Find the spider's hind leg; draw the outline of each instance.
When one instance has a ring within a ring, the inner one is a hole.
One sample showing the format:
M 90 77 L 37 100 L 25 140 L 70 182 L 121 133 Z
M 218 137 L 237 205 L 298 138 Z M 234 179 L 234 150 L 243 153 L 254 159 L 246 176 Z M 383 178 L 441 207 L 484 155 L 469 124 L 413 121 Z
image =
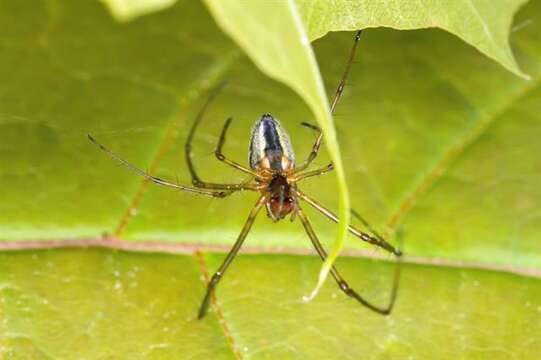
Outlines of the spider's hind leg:
M 384 306 L 379 306 L 371 303 L 354 290 L 349 285 L 340 274 L 335 266 L 332 266 L 331 270 L 331 274 L 341 290 L 347 295 L 355 299 L 364 306 L 377 313 L 384 315 L 388 315 L 392 312 L 396 299 L 399 285 L 400 273 L 401 270 L 399 262 L 395 268 L 391 293 L 388 303 Z M 298 215 L 302 222 L 306 232 L 318 254 L 323 261 L 325 261 L 327 254 L 324 248 L 320 242 L 307 217 L 299 207 L 298 211 Z
M 261 196 L 256 204 L 251 211 L 236 241 L 217 271 L 213 275 L 208 283 L 206 292 L 199 309 L 198 318 L 201 319 L 205 316 L 209 306 L 212 294 L 214 290 L 232 262 L 240 249 L 250 230 L 260 209 L 266 201 L 266 196 Z

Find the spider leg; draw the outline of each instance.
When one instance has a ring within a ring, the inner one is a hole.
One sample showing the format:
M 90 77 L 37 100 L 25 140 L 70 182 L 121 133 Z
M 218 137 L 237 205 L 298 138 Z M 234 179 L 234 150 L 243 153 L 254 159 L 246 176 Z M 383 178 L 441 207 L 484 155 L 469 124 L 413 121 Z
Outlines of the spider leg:
M 348 76 L 350 72 L 354 60 L 357 47 L 361 36 L 362 30 L 357 31 L 354 39 L 354 43 L 350 52 L 350 54 L 345 70 L 343 74 L 340 82 L 336 90 L 330 109 L 332 114 L 334 114 L 335 109 L 338 103 L 341 98 L 346 82 Z
M 185 157 L 192 180 L 192 183 L 195 187 L 203 189 L 226 190 L 232 191 L 241 190 L 258 190 L 254 185 L 246 184 L 222 184 L 208 183 L 201 180 L 197 174 L 193 163 L 192 142 L 196 131 L 201 122 L 208 107 L 225 85 L 225 82 L 219 85 L 211 91 L 206 101 L 197 115 L 191 128 L 188 135 L 185 146 Z M 229 120 L 227 121 L 222 134 L 218 147 L 221 151 L 221 147 L 225 139 L 225 131 L 227 128 Z M 242 170 L 248 170 L 239 165 L 238 165 L 237 169 Z M 255 173 L 248 171 L 252 176 Z
M 346 82 L 348 76 L 350 72 L 353 62 L 358 44 L 362 31 L 358 30 L 355 36 L 354 43 L 350 52 L 349 58 L 345 69 L 339 84 L 335 92 L 335 94 L 330 107 L 331 114 L 334 114 L 337 105 L 342 95 Z M 314 144 L 311 152 L 306 160 L 302 164 L 299 168 L 299 171 L 306 169 L 310 164 L 317 156 L 323 139 L 323 134 L 320 128 L 314 125 L 306 123 L 302 123 L 302 125 L 313 129 L 319 132 L 318 136 Z
M 295 180 L 295 181 L 299 181 L 304 179 L 307 178 L 324 174 L 333 170 L 335 166 L 331 163 L 326 166 L 325 167 L 304 173 L 296 175 Z
M 395 268 L 390 298 L 388 304 L 384 307 L 375 305 L 364 298 L 350 287 L 338 271 L 334 265 L 331 269 L 331 274 L 341 290 L 348 296 L 353 298 L 366 307 L 373 311 L 383 315 L 389 315 L 393 309 L 396 299 L 399 284 L 400 274 L 400 267 L 398 263 Z M 302 222 L 306 232 L 308 235 L 314 247 L 322 260 L 325 261 L 327 254 L 324 248 L 320 242 L 307 217 L 299 206 L 298 211 L 298 215 Z
M 213 291 L 234 259 L 241 247 L 254 222 L 259 211 L 267 199 L 266 196 L 261 196 L 251 211 L 235 243 L 218 269 L 211 278 L 207 286 L 207 290 L 199 309 L 198 318 L 202 319 L 205 315 L 207 311 Z
M 356 228 L 348 224 L 348 231 L 357 237 L 364 241 L 382 248 L 398 257 L 402 256 L 402 252 L 398 249 L 395 248 L 381 237 L 375 237 L 363 232 Z M 298 197 L 299 197 L 317 210 L 324 215 L 333 221 L 338 223 L 339 219 L 335 214 L 313 199 L 299 190 L 295 190 Z M 358 215 L 357 213 L 354 214 Z
M 375 237 L 383 241 L 384 241 L 382 236 L 371 226 L 369 222 L 362 217 L 356 210 L 352 209 L 351 210 L 351 214 L 361 222 Z
M 236 169 L 246 173 L 250 174 L 255 177 L 259 176 L 256 172 L 243 166 L 238 163 L 227 158 L 223 155 L 222 150 L 223 146 L 225 142 L 226 136 L 227 131 L 232 121 L 231 117 L 226 120 L 226 121 L 222 129 L 220 136 L 219 141 L 215 150 L 215 155 L 217 159 Z
M 198 194 L 203 195 L 214 197 L 224 197 L 230 194 L 229 192 L 219 191 L 206 190 L 169 182 L 165 180 L 155 177 L 149 174 L 143 170 L 123 159 L 106 147 L 93 138 L 90 134 L 87 134 L 88 139 L 95 145 L 100 149 L 106 153 L 112 158 L 128 168 L 135 173 L 147 179 L 148 180 L 160 185 L 177 189 Z
M 321 130 L 318 126 L 314 125 L 304 122 L 302 122 L 301 125 L 305 126 L 311 129 L 318 131 L 318 135 L 310 153 L 306 159 L 304 161 L 297 169 L 297 171 L 302 171 L 306 169 L 317 156 L 323 139 L 323 134 Z
M 192 141 L 194 137 L 196 131 L 203 118 L 204 113 L 213 100 L 218 95 L 225 85 L 225 81 L 211 91 L 207 99 L 200 110 L 195 119 L 191 127 L 186 140 L 185 147 L 185 159 L 194 185 L 201 181 L 197 173 L 193 164 L 192 155 Z
M 265 205 L 266 205 L 267 213 L 270 218 L 273 222 L 277 222 L 279 220 L 274 214 L 271 209 L 270 204 L 268 201 Z

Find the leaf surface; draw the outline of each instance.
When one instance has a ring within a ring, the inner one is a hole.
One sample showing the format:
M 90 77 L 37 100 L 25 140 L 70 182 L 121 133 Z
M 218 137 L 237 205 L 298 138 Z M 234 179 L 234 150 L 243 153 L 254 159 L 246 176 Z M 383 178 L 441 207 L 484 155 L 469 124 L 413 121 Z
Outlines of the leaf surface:
M 217 163 L 212 154 L 222 122 L 229 116 L 235 117 L 225 148 L 227 156 L 244 163 L 251 124 L 264 112 L 270 112 L 283 121 L 291 136 L 299 160 L 308 154 L 316 134 L 297 124 L 313 120 L 310 111 L 292 91 L 262 75 L 215 26 L 200 4 L 184 4 L 119 26 L 101 6 L 64 4 L 32 27 L 20 27 L 6 18 L 10 29 L 1 45 L 4 49 L 1 97 L 2 177 L 5 199 L 0 205 L 0 236 L 4 241 L 88 238 L 110 233 L 126 239 L 230 245 L 255 198 L 248 194 L 237 194 L 224 201 L 196 197 L 142 184 L 140 179 L 102 154 L 84 138 L 89 132 L 124 158 L 165 178 L 190 183 L 183 159 L 183 145 L 188 127 L 211 88 L 226 78 L 230 83 L 209 110 L 193 145 L 197 166 L 204 180 L 234 182 L 244 177 Z M 406 231 L 406 249 L 408 254 L 522 266 L 540 266 L 536 236 L 540 229 L 538 211 L 540 203 L 538 149 L 534 139 L 539 127 L 539 34 L 535 26 L 527 26 L 516 32 L 513 42 L 522 62 L 533 77 L 532 82 L 516 79 L 447 34 L 433 30 L 402 33 L 390 30 L 370 30 L 362 39 L 359 56 L 337 114 L 336 121 L 354 206 L 381 230 L 402 224 Z M 337 85 L 351 44 L 350 32 L 319 40 L 315 46 L 329 93 Z M 298 224 L 273 224 L 261 217 L 247 244 L 256 247 L 309 247 Z M 301 187 L 332 209 L 337 209 L 332 175 L 303 183 Z M 323 239 L 336 229 L 329 221 L 310 213 Z M 538 21 L 538 4 L 530 4 L 516 22 Z M 22 4 L 12 3 L 10 12 L 32 17 Z M 201 19 L 184 31 L 176 30 L 182 19 Z M 326 165 L 328 158 L 323 150 L 315 165 Z M 353 241 L 347 244 L 350 249 L 359 246 Z M 75 21 L 83 11 L 89 16 Z
M 540 163 L 541 99 L 541 31 L 532 24 L 513 32 L 512 44 L 520 64 L 533 80 L 522 81 L 449 34 L 438 30 L 400 31 L 372 28 L 363 34 L 359 54 L 335 121 L 353 206 L 382 231 L 402 228 L 407 259 L 436 266 L 406 264 L 396 312 L 389 318 L 377 317 L 343 296 L 329 278 L 319 297 L 307 305 L 299 299 L 310 291 L 321 262 L 317 259 L 287 253 L 308 253 L 310 245 L 299 222 L 274 224 L 261 215 L 246 241 L 246 250 L 276 254 L 240 256 L 217 289 L 217 302 L 223 315 L 212 312 L 203 323 L 193 320 L 203 291 L 201 263 L 207 273 L 215 270 L 223 256 L 212 251 L 230 248 L 257 196 L 243 192 L 223 200 L 203 198 L 146 184 L 90 144 L 85 137 L 89 132 L 121 156 L 163 178 L 190 183 L 183 152 L 187 130 L 212 87 L 226 79 L 230 82 L 209 110 L 194 143 L 196 164 L 202 178 L 214 182 L 239 182 L 246 178 L 214 160 L 213 151 L 224 120 L 235 117 L 224 149 L 227 156 L 245 164 L 251 125 L 263 112 L 272 112 L 289 131 L 299 160 L 310 152 L 316 134 L 298 124 L 302 121 L 314 122 L 311 110 L 293 90 L 263 75 L 232 41 L 218 29 L 202 4 L 189 1 L 121 25 L 111 19 L 106 9 L 97 2 L 37 2 L 32 6 L 16 1 L 4 3 L 0 18 L 6 29 L 0 39 L 0 184 L 3 190 L 0 205 L 0 249 L 98 243 L 104 234 L 119 240 L 127 248 L 191 252 L 197 245 L 206 253 L 203 257 L 96 250 L 53 250 L 0 253 L 0 352 L 8 357 L 65 358 L 82 348 L 87 358 L 142 354 L 163 359 L 188 352 L 195 358 L 328 357 L 338 353 L 342 357 L 436 357 L 479 357 L 487 353 L 494 358 L 533 358 L 539 351 L 539 279 L 495 271 L 522 268 L 538 275 L 541 264 Z M 384 303 L 390 285 L 388 264 L 346 257 L 337 263 L 350 283 L 376 302 Z M 353 33 L 333 33 L 313 43 L 328 94 L 337 86 L 351 45 Z M 303 183 L 301 188 L 335 211 L 338 207 L 334 177 L 327 175 Z M 331 244 L 337 226 L 304 205 L 323 242 Z M 514 24 L 541 23 L 541 4 L 532 1 L 518 14 Z M 355 255 L 362 245 L 352 237 L 346 244 L 348 253 Z M 325 166 L 330 158 L 324 149 L 314 165 Z M 471 263 L 485 270 L 470 270 Z
M 525 78 L 529 77 L 519 69 L 509 44 L 510 27 L 514 15 L 527 0 L 500 0 L 496 1 L 478 0 L 460 0 L 449 2 L 415 1 L 404 2 L 400 0 L 379 1 L 375 0 L 340 0 L 336 1 L 318 0 L 294 0 L 308 32 L 310 39 L 314 40 L 332 31 L 356 30 L 375 27 L 387 27 L 405 30 L 425 28 L 440 28 L 454 34 L 517 75 Z M 117 0 L 101 0 L 109 6 L 114 16 L 120 21 L 125 21 L 172 5 L 176 0 L 139 0 L 135 1 Z M 278 15 L 268 6 L 263 16 L 259 16 L 260 6 L 249 12 L 254 19 L 264 19 L 259 26 L 264 27 L 268 19 Z M 516 26 L 520 27 L 527 25 L 531 22 L 527 21 Z
M 520 76 L 527 77 L 519 68 L 514 58 L 509 42 L 509 36 L 514 13 L 529 0 L 496 1 L 478 0 L 459 0 L 446 2 L 430 1 L 405 1 L 397 0 L 383 1 L 373 0 L 355 1 L 297 0 L 305 24 L 311 39 L 316 39 L 331 31 L 353 30 L 376 27 L 387 27 L 404 30 L 424 28 L 439 28 L 454 34 L 509 70 Z
M 541 349 L 538 340 L 541 330 L 541 283 L 536 279 L 490 271 L 411 265 L 404 267 L 403 282 L 395 313 L 388 319 L 371 313 L 343 295 L 334 284 L 328 282 L 313 302 L 305 304 L 300 299 L 311 287 L 320 262 L 314 257 L 254 255 L 239 257 L 217 293 L 218 299 L 213 311 L 202 321 L 194 319 L 204 288 L 200 276 L 199 261 L 191 256 L 131 253 L 92 249 L 14 252 L 0 255 L 0 328 L 2 352 L 8 358 L 21 358 L 23 354 L 33 359 L 52 358 L 122 358 L 144 358 L 245 359 L 277 358 L 286 359 L 311 358 L 357 359 L 361 356 L 372 359 L 397 358 L 473 358 L 489 356 L 494 359 L 534 359 Z M 338 262 L 348 280 L 374 301 L 382 303 L 387 299 L 391 264 L 343 257 Z M 210 255 L 203 260 L 203 266 L 215 267 L 224 255 Z M 417 291 L 420 287 L 429 288 L 431 292 Z

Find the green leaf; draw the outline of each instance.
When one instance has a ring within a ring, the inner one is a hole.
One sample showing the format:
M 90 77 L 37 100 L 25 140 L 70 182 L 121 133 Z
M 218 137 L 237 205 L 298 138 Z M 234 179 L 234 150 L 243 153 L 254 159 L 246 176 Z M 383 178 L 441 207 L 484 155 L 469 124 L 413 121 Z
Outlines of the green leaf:
M 273 112 L 288 130 L 300 160 L 310 152 L 315 134 L 298 124 L 302 121 L 314 122 L 311 111 L 294 91 L 262 74 L 232 41 L 218 29 L 202 3 L 187 1 L 125 24 L 115 22 L 100 2 L 4 2 L 0 16 L 4 31 L 0 39 L 0 184 L 3 190 L 0 205 L 0 249 L 98 245 L 138 250 L 204 252 L 203 257 L 79 249 L 1 253 L 0 263 L 0 358 L 69 358 L 79 351 L 85 358 L 134 357 L 145 352 L 158 359 L 188 354 L 196 358 L 234 357 L 259 358 L 324 357 L 422 358 L 449 357 L 535 358 L 539 351 L 539 301 L 541 172 L 539 164 L 541 120 L 541 31 L 535 24 L 541 23 L 541 3 L 532 1 L 517 16 L 514 24 L 524 24 L 510 39 L 520 64 L 533 78 L 528 82 L 517 78 L 454 37 L 437 29 L 405 32 L 374 28 L 364 32 L 358 58 L 335 120 L 353 205 L 380 230 L 403 228 L 407 258 L 397 305 L 391 317 L 378 317 L 341 294 L 330 278 L 315 301 L 304 305 L 300 299 L 311 289 L 321 261 L 314 257 L 292 256 L 287 253 L 313 253 L 299 221 L 274 224 L 261 215 L 246 241 L 245 251 L 275 253 L 238 257 L 215 293 L 222 316 L 212 310 L 203 322 L 193 320 L 204 289 L 200 267 L 210 274 L 218 264 L 236 237 L 257 195 L 244 192 L 223 200 L 203 198 L 150 185 L 117 164 L 87 141 L 88 132 L 121 156 L 163 178 L 190 183 L 182 153 L 187 130 L 212 87 L 228 78 L 229 84 L 208 111 L 194 142 L 196 164 L 202 178 L 214 182 L 242 182 L 243 176 L 217 162 L 212 153 L 225 118 L 235 116 L 224 150 L 229 157 L 245 164 L 251 125 L 263 112 Z M 390 265 L 358 258 L 360 242 L 349 238 L 345 251 L 355 257 L 338 259 L 338 265 L 350 284 L 377 303 L 384 304 L 390 285 Z M 339 81 L 351 44 L 353 33 L 333 33 L 313 43 L 329 94 Z M 332 174 L 301 183 L 302 189 L 333 210 L 337 208 L 336 185 Z M 306 208 L 321 239 L 328 245 L 336 231 L 336 224 Z M 315 166 L 326 166 L 330 155 L 323 149 Z M 120 275 L 122 293 L 114 292 Z M 129 288 L 134 275 L 139 287 Z M 129 273 L 137 266 L 141 275 Z
M 227 359 L 231 358 L 227 342 L 215 318 L 210 318 L 206 321 L 198 321 L 194 313 L 203 291 L 198 262 L 195 258 L 162 254 L 130 254 L 91 249 L 85 250 L 64 250 L 0 254 L 0 312 L 2 319 L 0 327 L 0 353 L 7 358 L 51 359 L 84 358 L 88 359 L 109 358 L 161 358 L 190 353 L 195 357 Z
M 0 315 L 1 352 L 7 358 L 74 358 L 98 359 L 169 358 L 219 359 L 226 358 L 260 359 L 265 358 L 324 358 L 329 359 L 358 358 L 360 353 L 367 358 L 480 358 L 507 359 L 510 355 L 522 359 L 534 359 L 541 349 L 538 339 L 541 332 L 541 282 L 537 279 L 483 270 L 411 265 L 405 268 L 396 310 L 391 317 L 385 318 L 369 312 L 342 294 L 334 284 L 328 283 L 313 302 L 306 304 L 299 299 L 311 286 L 313 274 L 318 271 L 319 260 L 307 257 L 260 255 L 239 257 L 218 292 L 218 301 L 205 319 L 199 322 L 194 316 L 204 289 L 198 266 L 215 267 L 223 257 L 213 255 L 199 261 L 192 257 L 161 254 L 140 254 L 87 249 L 21 252 L 0 255 Z M 386 302 L 390 264 L 349 258 L 337 261 L 350 281 L 376 302 Z
M 340 0 L 336 1 L 320 0 L 291 0 L 297 6 L 310 39 L 315 40 L 332 31 L 348 31 L 377 27 L 387 27 L 404 30 L 428 28 L 440 28 L 457 36 L 517 75 L 527 79 L 528 75 L 519 69 L 509 45 L 509 35 L 514 14 L 529 0 L 501 0 L 497 1 L 477 0 L 459 0 L 447 2 L 406 2 L 399 0 L 380 1 L 376 0 Z M 232 20 L 241 8 L 246 18 L 257 19 L 265 19 L 260 21 L 249 21 L 254 25 L 263 28 L 273 23 L 268 18 L 281 18 L 279 13 L 274 13 L 276 3 L 243 2 L 241 7 L 237 2 L 205 1 L 209 4 L 228 10 L 227 18 Z M 173 4 L 177 0 L 101 0 L 109 6 L 113 14 L 120 21 L 130 20 L 137 16 L 152 12 Z M 290 0 L 280 3 L 285 5 Z
M 132 241 L 165 241 L 230 246 L 256 197 L 241 193 L 223 201 L 201 198 L 147 185 L 93 147 L 84 137 L 89 132 L 123 157 L 144 168 L 151 168 L 160 176 L 189 183 L 189 177 L 182 159 L 186 130 L 211 87 L 227 78 L 231 82 L 209 111 L 194 144 L 198 171 L 209 181 L 236 182 L 243 177 L 216 162 L 212 154 L 222 121 L 232 114 L 235 119 L 224 151 L 238 162 L 245 158 L 251 123 L 268 110 L 280 118 L 289 131 L 299 159 L 308 154 L 315 135 L 297 123 L 313 120 L 309 110 L 293 92 L 262 75 L 228 38 L 217 29 L 200 4 L 184 4 L 124 25 L 116 24 L 98 4 L 75 5 L 67 3 L 50 11 L 51 23 L 38 15 L 47 9 L 36 7 L 34 13 L 15 1 L 4 13 L 3 23 L 8 24 L 2 47 L 1 129 L 1 185 L 5 190 L 0 207 L 0 236 L 4 242 L 81 239 L 110 234 Z M 528 25 L 515 33 L 513 44 L 534 80 L 528 82 L 515 79 L 457 40 L 439 31 L 398 32 L 389 30 L 372 30 L 365 32 L 350 83 L 338 108 L 337 126 L 355 207 L 381 229 L 401 223 L 406 227 L 406 252 L 412 255 L 531 267 L 540 267 L 538 236 L 541 226 L 534 214 L 540 203 L 539 174 L 532 156 L 540 151 L 534 137 L 538 130 L 539 34 L 536 27 Z M 261 217 L 246 244 L 255 248 L 311 247 L 298 223 L 273 224 Z M 350 48 L 352 33 L 334 34 L 315 43 L 329 91 L 336 87 Z M 337 208 L 332 175 L 304 182 L 301 187 L 332 209 Z M 310 216 L 324 240 L 336 230 L 330 222 L 311 212 Z M 517 23 L 539 19 L 538 4 L 532 4 L 517 18 Z M 200 19 L 181 32 L 176 29 L 190 18 Z M 329 160 L 323 150 L 317 164 L 323 166 Z M 34 27 L 10 20 L 17 15 Z M 349 242 L 348 249 L 358 249 L 358 242 Z
M 478 0 L 460 0 L 444 2 L 431 2 L 427 1 L 413 2 L 397 0 L 384 1 L 374 0 L 354 1 L 296 0 L 311 39 L 317 39 L 332 31 L 354 30 L 377 27 L 387 27 L 404 30 L 427 28 L 439 28 L 447 31 L 457 36 L 500 64 L 512 72 L 524 78 L 529 78 L 519 68 L 515 60 L 509 45 L 509 36 L 514 15 L 517 11 L 527 0 L 496 1 Z
M 334 30 L 353 30 L 377 26 L 387 26 L 402 29 L 412 29 L 430 26 L 439 27 L 457 35 L 520 76 L 527 78 L 518 68 L 508 44 L 509 31 L 514 13 L 526 0 L 517 0 L 506 3 L 504 8 L 498 7 L 496 13 L 494 5 L 483 0 L 450 3 L 446 6 L 429 6 L 423 5 L 405 6 L 400 1 L 382 4 L 374 1 L 330 3 L 326 1 L 299 1 L 300 13 L 297 9 L 297 1 L 293 0 L 270 3 L 264 0 L 246 2 L 205 0 L 206 4 L 222 29 L 231 36 L 259 67 L 269 76 L 290 86 L 307 102 L 325 135 L 326 145 L 335 168 L 337 179 L 339 202 L 339 223 L 338 236 L 321 270 L 317 286 L 310 298 L 314 296 L 325 280 L 334 261 L 343 247 L 349 222 L 350 201 L 333 124 L 319 72 L 306 37 L 305 26 L 309 29 L 311 40 Z M 124 1 L 116 2 L 120 10 L 125 14 Z M 139 4 L 132 11 L 139 13 Z M 110 3 L 115 12 L 115 5 L 114 1 Z M 280 21 L 268 21 L 269 17 Z M 256 19 L 266 19 L 262 23 Z M 162 6 L 161 1 L 155 6 Z M 146 1 L 150 5 L 154 1 Z M 302 23 L 299 16 L 303 17 Z
M 94 238 L 106 233 L 132 241 L 149 241 L 231 246 L 255 198 L 252 194 L 237 194 L 223 201 L 182 194 L 141 183 L 141 179 L 113 162 L 85 139 L 88 132 L 128 160 L 167 179 L 190 183 L 182 152 L 187 129 L 211 87 L 227 78 L 230 84 L 211 107 L 193 144 L 197 167 L 204 180 L 223 182 L 242 181 L 241 175 L 216 162 L 212 154 L 222 122 L 229 116 L 235 116 L 225 151 L 228 156 L 242 162 L 246 157 L 250 127 L 263 112 L 273 112 L 289 130 L 299 159 L 309 154 L 315 134 L 297 124 L 302 121 L 313 121 L 310 111 L 292 91 L 262 75 L 214 25 L 200 4 L 185 5 L 124 25 L 116 24 L 100 6 L 67 4 L 57 9 L 54 26 L 29 20 L 35 28 L 9 26 L 10 41 L 3 41 L 1 142 L 2 188 L 7 190 L 0 205 L 0 236 L 5 242 Z M 408 255 L 537 268 L 541 265 L 538 236 L 541 226 L 535 215 L 541 201 L 535 155 L 540 152 L 536 138 L 538 130 L 539 34 L 535 26 L 528 26 L 515 33 L 514 46 L 534 79 L 529 82 L 515 79 L 459 41 L 439 31 L 396 32 L 387 29 L 366 31 L 348 89 L 338 107 L 337 127 L 352 193 L 352 205 L 380 229 L 400 223 L 405 227 L 405 244 Z M 311 248 L 299 223 L 273 224 L 261 216 L 245 244 L 254 248 Z M 330 91 L 337 85 L 351 45 L 351 33 L 333 34 L 315 44 Z M 330 175 L 302 183 L 302 189 L 332 209 L 336 209 L 336 187 Z M 335 232 L 335 226 L 314 212 L 309 214 L 323 241 Z M 539 19 L 538 5 L 532 4 L 516 21 Z M 176 27 L 192 17 L 200 20 L 180 34 Z M 13 13 L 25 14 L 23 6 L 15 3 L 4 23 L 9 24 Z M 315 165 L 324 166 L 329 159 L 323 150 Z M 349 250 L 360 248 L 357 240 L 346 244 Z

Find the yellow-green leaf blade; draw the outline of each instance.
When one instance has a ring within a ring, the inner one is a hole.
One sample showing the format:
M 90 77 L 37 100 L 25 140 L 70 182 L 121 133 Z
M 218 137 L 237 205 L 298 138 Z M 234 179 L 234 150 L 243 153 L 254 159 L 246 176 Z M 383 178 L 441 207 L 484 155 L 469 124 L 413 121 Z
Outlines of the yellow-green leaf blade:
M 295 0 L 311 41 L 320 37 L 331 31 L 356 30 L 375 27 L 388 27 L 405 30 L 436 27 L 450 32 L 457 36 L 517 75 L 525 78 L 529 76 L 522 71 L 517 64 L 509 44 L 509 37 L 513 16 L 527 0 L 459 0 L 443 2 L 434 1 L 370 0 L 340 0 L 336 1 L 320 0 Z M 110 6 L 112 12 L 121 22 L 143 14 L 161 9 L 173 3 L 177 0 L 139 0 L 135 1 L 117 0 L 102 0 Z M 262 18 L 257 16 L 258 10 L 252 13 L 254 19 L 262 19 L 262 25 L 276 14 L 264 13 Z M 528 26 L 532 23 L 528 21 L 517 27 Z M 242 6 L 248 9 L 247 2 L 241 2 Z
M 305 24 L 311 39 L 316 39 L 331 31 L 353 30 L 383 26 L 402 30 L 435 27 L 440 28 L 454 34 L 517 75 L 524 77 L 528 76 L 519 69 L 509 44 L 509 37 L 514 15 L 527 0 L 494 1 L 486 0 L 461 0 L 444 2 L 424 1 L 403 1 L 399 0 L 383 1 L 376 0 L 356 1 L 297 0 Z
M 225 254 L 208 254 L 202 264 L 192 256 L 165 254 L 146 254 L 94 249 L 56 250 L 0 253 L 0 354 L 7 358 L 82 358 L 113 358 L 117 359 L 150 358 L 238 359 L 237 354 L 246 359 L 273 358 L 298 358 L 357 359 L 361 353 L 364 358 L 479 358 L 508 359 L 510 354 L 522 359 L 534 359 L 540 351 L 541 321 L 541 280 L 495 271 L 421 265 L 405 265 L 395 312 L 388 318 L 372 313 L 345 296 L 334 283 L 328 282 L 313 302 L 306 304 L 299 298 L 310 289 L 320 263 L 316 257 L 277 255 L 240 256 L 217 291 L 217 303 L 222 313 L 217 316 L 213 309 L 202 322 L 196 319 L 196 311 L 204 291 L 199 267 L 215 268 Z M 349 282 L 372 301 L 383 303 L 387 300 L 392 264 L 344 257 L 337 264 Z
M 0 356 L 8 358 L 28 358 L 32 359 L 53 358 L 63 359 L 76 358 L 96 359 L 105 358 L 178 358 L 182 353 L 198 359 L 235 359 L 216 317 L 210 316 L 204 321 L 199 321 L 195 314 L 204 290 L 197 259 L 193 257 L 175 256 L 164 254 L 137 254 L 95 249 L 60 250 L 0 253 Z

